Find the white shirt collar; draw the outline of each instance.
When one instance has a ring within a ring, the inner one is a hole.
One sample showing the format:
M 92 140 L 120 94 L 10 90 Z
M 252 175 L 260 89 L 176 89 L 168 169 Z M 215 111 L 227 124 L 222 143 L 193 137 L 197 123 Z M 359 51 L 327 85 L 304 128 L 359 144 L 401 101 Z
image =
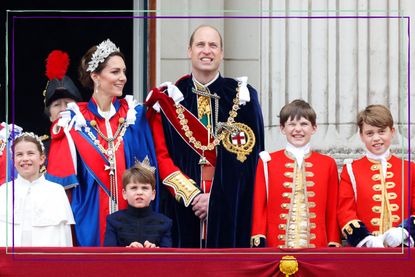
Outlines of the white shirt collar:
M 290 153 L 295 157 L 298 167 L 301 168 L 302 163 L 304 159 L 304 156 L 308 154 L 310 151 L 310 143 L 308 143 L 305 145 L 301 147 L 296 147 L 288 142 L 287 141 L 286 147 L 286 151 Z
M 200 83 L 198 80 L 197 81 L 193 75 L 192 79 L 193 81 L 199 85 L 206 88 L 218 79 L 219 75 L 220 75 L 219 72 L 218 72 L 214 78 L 209 82 L 205 84 Z
M 19 183 L 25 186 L 33 186 L 38 184 L 41 183 L 45 182 L 45 179 L 44 174 L 41 174 L 39 178 L 31 182 L 28 180 L 24 178 L 20 175 L 18 173 L 18 178 L 17 176 L 16 181 L 19 181 Z
M 390 149 L 386 149 L 388 150 L 383 153 L 384 154 L 378 155 L 371 153 L 373 152 L 366 151 L 366 154 L 367 158 L 378 161 L 380 161 L 382 166 L 382 172 L 384 177 L 386 177 L 387 167 L 387 159 L 390 155 Z

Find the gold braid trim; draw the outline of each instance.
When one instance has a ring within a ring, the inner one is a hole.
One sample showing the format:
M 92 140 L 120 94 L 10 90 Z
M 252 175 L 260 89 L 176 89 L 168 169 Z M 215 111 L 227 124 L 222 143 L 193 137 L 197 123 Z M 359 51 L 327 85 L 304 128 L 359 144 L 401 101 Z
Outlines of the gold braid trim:
M 347 235 L 352 235 L 353 233 L 353 228 L 349 225 L 353 225 L 356 228 L 360 228 L 361 226 L 359 222 L 359 220 L 355 219 L 346 223 L 341 230 L 343 235 L 347 240 Z
M 197 184 L 191 179 L 184 176 L 180 171 L 176 171 L 168 176 L 163 180 L 163 184 L 173 188 L 175 195 L 176 200 L 178 201 L 182 199 L 186 208 L 189 206 L 195 196 L 202 192 L 195 184 Z
M 266 239 L 266 236 L 261 234 L 253 236 L 251 236 L 250 246 L 252 247 L 254 246 L 256 247 L 260 245 L 260 239 L 262 238 Z

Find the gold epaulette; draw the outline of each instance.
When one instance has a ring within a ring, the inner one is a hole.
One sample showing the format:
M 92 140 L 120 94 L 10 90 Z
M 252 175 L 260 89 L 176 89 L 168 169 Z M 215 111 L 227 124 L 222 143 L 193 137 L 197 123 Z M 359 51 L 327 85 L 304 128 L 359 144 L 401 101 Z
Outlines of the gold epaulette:
M 251 237 L 250 246 L 253 247 L 257 247 L 259 246 L 261 242 L 261 238 L 266 239 L 266 236 L 264 235 L 256 235 Z
M 168 176 L 163 181 L 164 184 L 173 188 L 176 196 L 176 200 L 179 201 L 182 199 L 185 206 L 188 207 L 192 201 L 194 197 L 202 191 L 194 184 L 196 184 L 193 180 L 183 175 L 180 171 L 176 171 Z

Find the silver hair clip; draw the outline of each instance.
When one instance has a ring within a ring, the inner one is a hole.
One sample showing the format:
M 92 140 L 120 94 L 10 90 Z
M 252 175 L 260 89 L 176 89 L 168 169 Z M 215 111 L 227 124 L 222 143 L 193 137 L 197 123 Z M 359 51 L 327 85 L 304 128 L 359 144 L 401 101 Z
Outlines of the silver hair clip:
M 120 50 L 113 42 L 108 39 L 98 44 L 96 51 L 93 54 L 90 61 L 88 63 L 88 67 L 86 71 L 88 72 L 92 72 L 98 67 L 100 63 L 104 62 L 107 57 L 112 53 L 115 52 L 119 52 Z

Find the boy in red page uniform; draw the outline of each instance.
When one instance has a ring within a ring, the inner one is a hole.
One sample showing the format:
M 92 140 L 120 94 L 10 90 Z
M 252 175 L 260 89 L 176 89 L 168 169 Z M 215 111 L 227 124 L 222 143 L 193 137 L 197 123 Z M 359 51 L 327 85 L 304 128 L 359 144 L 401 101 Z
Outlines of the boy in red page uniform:
M 382 105 L 371 105 L 357 115 L 357 123 L 359 127 L 360 137 L 366 148 L 366 155 L 360 159 L 352 161 L 347 161 L 342 171 L 339 191 L 338 210 L 338 220 L 344 236 L 350 245 L 360 247 L 396 247 L 403 244 L 413 244 L 413 238 L 415 237 L 414 212 L 415 201 L 413 191 L 415 180 L 413 174 L 415 170 L 414 163 L 402 160 L 390 153 L 390 146 L 395 130 L 393 126 L 393 119 L 389 109 Z M 408 204 L 408 188 L 412 199 L 410 208 Z M 408 180 L 408 172 L 409 168 L 411 173 Z
M 302 100 L 295 100 L 284 106 L 280 112 L 280 129 L 287 139 L 286 148 L 270 154 L 264 151 L 260 153 L 261 158 L 258 164 L 254 192 L 253 220 L 251 246 L 256 247 L 264 246 L 286 248 L 302 248 L 336 246 L 340 246 L 340 237 L 336 217 L 336 208 L 338 189 L 338 174 L 335 161 L 329 157 L 310 150 L 310 138 L 316 131 L 316 113 L 309 104 Z

